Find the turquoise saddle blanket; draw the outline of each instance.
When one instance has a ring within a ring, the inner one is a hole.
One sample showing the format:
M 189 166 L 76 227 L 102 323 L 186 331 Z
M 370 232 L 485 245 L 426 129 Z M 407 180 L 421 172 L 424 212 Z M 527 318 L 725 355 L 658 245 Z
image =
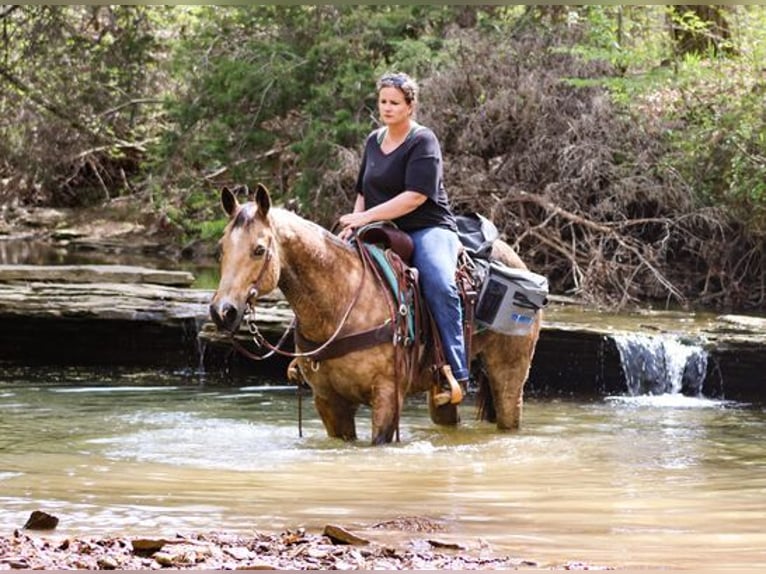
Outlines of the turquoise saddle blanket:
M 400 310 L 403 305 L 406 310 L 407 314 L 408 333 L 410 341 L 414 341 L 415 333 L 415 310 L 413 304 L 414 297 L 407 300 L 404 290 L 400 289 L 396 275 L 385 255 L 385 250 L 376 245 L 369 243 L 364 243 L 365 247 L 377 266 L 384 278 L 395 299 L 399 298 L 397 303 Z

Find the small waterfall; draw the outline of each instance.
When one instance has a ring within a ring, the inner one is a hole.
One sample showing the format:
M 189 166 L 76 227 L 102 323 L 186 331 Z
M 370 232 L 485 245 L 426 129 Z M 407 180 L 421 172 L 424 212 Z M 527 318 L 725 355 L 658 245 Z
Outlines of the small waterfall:
M 620 334 L 613 337 L 620 356 L 622 368 L 625 376 L 628 394 L 632 396 L 645 395 L 676 394 L 680 393 L 690 396 L 700 396 L 706 374 L 708 357 L 707 353 L 701 346 L 684 342 L 670 335 Z
M 207 346 L 207 342 L 203 338 L 199 336 L 202 330 L 203 325 L 207 322 L 207 317 L 195 316 L 193 324 L 193 336 L 196 343 L 197 359 L 197 368 L 195 372 L 196 375 L 201 376 L 206 375 L 205 362 L 205 354 Z

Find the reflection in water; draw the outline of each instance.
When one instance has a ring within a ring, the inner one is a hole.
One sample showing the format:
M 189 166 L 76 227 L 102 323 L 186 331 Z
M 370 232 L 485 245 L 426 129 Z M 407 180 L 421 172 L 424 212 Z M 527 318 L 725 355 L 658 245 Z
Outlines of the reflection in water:
M 137 252 L 128 246 L 119 248 L 82 249 L 62 246 L 32 239 L 6 238 L 0 237 L 0 264 L 33 265 L 127 265 L 169 270 L 182 270 L 191 272 L 196 277 L 192 287 L 202 289 L 216 289 L 219 277 L 218 265 L 212 260 L 188 261 L 179 260 L 175 255 Z
M 68 371 L 6 372 L 0 383 L 0 530 L 7 533 L 22 525 L 31 511 L 40 508 L 60 516 L 60 535 L 124 533 L 155 535 L 197 530 L 272 530 L 300 526 L 318 530 L 329 522 L 339 523 L 379 540 L 417 537 L 410 533 L 382 533 L 369 527 L 382 520 L 417 515 L 440 521 L 447 530 L 438 537 L 475 548 L 486 544 L 495 552 L 557 565 L 572 559 L 617 566 L 697 567 L 702 555 L 707 565 L 766 566 L 766 536 L 761 525 L 766 484 L 766 415 L 762 410 L 698 398 L 674 396 L 612 397 L 600 402 L 532 401 L 527 405 L 523 432 L 499 435 L 491 426 L 472 421 L 470 408 L 459 430 L 432 426 L 422 400 L 410 400 L 402 418 L 402 443 L 377 448 L 369 447 L 369 411 L 359 416 L 360 443 L 350 445 L 326 438 L 312 407 L 305 408 L 304 439 L 297 433 L 297 400 L 291 389 L 278 385 L 232 386 L 179 373 Z
M 57 248 L 49 244 L 33 240 L 10 240 L 0 237 L 0 264 L 31 264 L 35 265 L 50 264 L 61 264 L 65 262 L 67 254 L 65 249 Z

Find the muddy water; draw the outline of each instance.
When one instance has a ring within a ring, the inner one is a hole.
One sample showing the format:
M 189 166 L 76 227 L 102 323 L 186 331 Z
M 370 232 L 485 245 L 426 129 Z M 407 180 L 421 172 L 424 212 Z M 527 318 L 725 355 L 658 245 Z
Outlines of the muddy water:
M 23 524 L 32 510 L 43 509 L 60 517 L 59 535 L 158 534 L 210 530 L 269 531 L 299 526 L 318 530 L 331 521 L 381 540 L 414 535 L 382 532 L 371 527 L 375 523 L 404 516 L 422 516 L 438 522 L 445 530 L 428 536 L 550 565 L 576 560 L 603 565 L 694 567 L 700 564 L 766 567 L 766 413 L 758 407 L 670 395 L 647 397 L 609 397 L 595 402 L 528 400 L 523 431 L 516 435 L 497 434 L 491 427 L 471 421 L 472 408 L 464 409 L 465 421 L 458 430 L 433 427 L 421 400 L 410 401 L 401 424 L 402 443 L 380 448 L 368 447 L 368 412 L 359 414 L 360 444 L 349 445 L 326 438 L 310 403 L 304 400 L 303 438 L 298 436 L 298 403 L 293 390 L 274 382 L 254 380 L 232 385 L 184 373 L 3 369 L 0 378 L 0 533 L 7 534 Z

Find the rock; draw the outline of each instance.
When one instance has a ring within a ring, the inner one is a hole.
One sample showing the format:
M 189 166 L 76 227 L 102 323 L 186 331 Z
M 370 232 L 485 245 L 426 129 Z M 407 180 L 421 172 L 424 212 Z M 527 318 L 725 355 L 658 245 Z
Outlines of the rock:
M 373 529 L 396 530 L 411 532 L 436 532 L 445 530 L 445 526 L 429 518 L 420 516 L 400 516 L 395 518 L 377 523 L 371 526 Z
M 53 228 L 65 220 L 68 216 L 67 210 L 51 208 L 35 208 L 33 209 L 24 209 L 17 217 L 19 223 L 32 227 L 47 229 Z
M 324 527 L 323 534 L 329 538 L 335 544 L 358 545 L 369 545 L 369 540 L 362 538 L 339 526 L 329 524 Z
M 0 266 L 0 283 L 24 282 L 77 283 L 109 283 L 128 284 L 141 283 L 180 287 L 188 287 L 194 282 L 194 276 L 189 272 L 183 271 L 161 270 L 136 266 L 122 265 L 34 265 L 10 264 Z
M 333 569 L 372 570 L 436 570 L 449 569 L 472 570 L 505 570 L 535 563 L 503 556 L 479 557 L 472 553 L 439 552 L 435 549 L 416 550 L 413 545 L 416 541 L 411 540 L 402 547 L 374 544 L 362 548 L 349 545 L 329 546 L 325 535 L 307 533 L 301 529 L 279 533 L 244 535 L 233 533 L 207 533 L 166 540 L 171 547 L 166 551 L 158 551 L 153 559 L 137 556 L 131 541 L 121 537 L 72 539 L 68 545 L 51 543 L 40 537 L 17 533 L 11 538 L 0 535 L 0 570 L 15 568 L 45 570 L 158 570 L 163 568 L 205 570 L 329 570 Z M 146 548 L 152 547 L 151 541 L 165 540 L 158 537 L 144 539 Z M 248 549 L 249 555 L 235 549 L 236 558 L 228 550 L 233 548 Z
M 255 562 L 245 565 L 237 566 L 236 570 L 282 570 L 279 568 L 277 568 L 272 565 L 265 562 Z
M 51 238 L 56 241 L 60 242 L 82 237 L 85 235 L 83 231 L 77 229 L 63 228 L 55 230 L 51 233 Z
M 163 567 L 167 567 L 174 566 L 174 557 L 172 554 L 164 552 L 158 552 L 154 554 L 154 560 Z
M 328 551 L 320 548 L 311 548 L 307 551 L 307 555 L 312 558 L 321 559 L 327 558 L 331 554 Z
M 461 544 L 447 542 L 434 539 L 428 539 L 427 541 L 431 547 L 442 549 L 461 550 L 461 551 L 466 549 L 466 547 L 459 545 Z
M 52 530 L 56 528 L 59 522 L 58 518 L 43 511 L 39 510 L 34 510 L 23 527 L 23 528 L 29 530 Z
M 24 559 L 2 558 L 2 563 L 8 564 L 9 567 L 13 569 L 25 570 L 30 569 L 30 563 Z
M 229 555 L 236 560 L 241 561 L 252 557 L 253 553 L 247 548 L 238 546 L 239 547 L 233 547 L 227 548 L 223 551 Z
M 119 566 L 119 562 L 114 558 L 110 556 L 106 556 L 98 559 L 97 562 L 98 567 L 103 570 L 116 570 Z
M 135 553 L 141 555 L 149 555 L 162 549 L 162 548 L 167 542 L 167 540 L 162 538 L 155 539 L 140 538 L 142 539 L 135 539 L 131 540 L 131 546 L 134 552 Z

